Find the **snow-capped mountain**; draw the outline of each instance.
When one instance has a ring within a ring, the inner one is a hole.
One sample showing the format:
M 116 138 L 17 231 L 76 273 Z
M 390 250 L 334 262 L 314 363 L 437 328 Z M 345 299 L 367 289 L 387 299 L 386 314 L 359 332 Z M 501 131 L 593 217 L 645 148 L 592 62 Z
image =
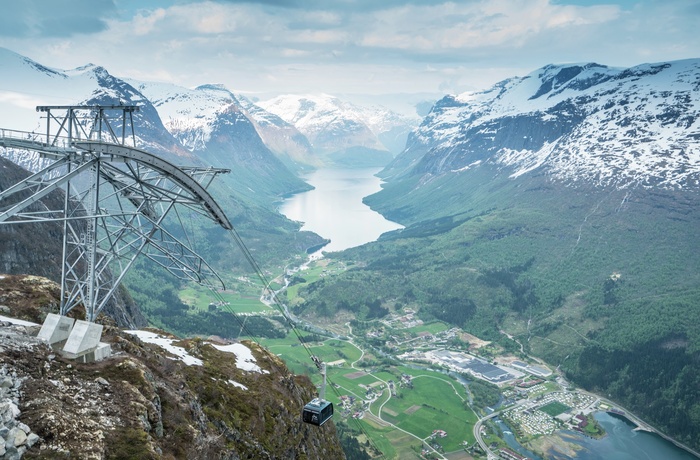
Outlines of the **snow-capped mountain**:
M 132 82 L 154 105 L 169 132 L 191 152 L 214 166 L 237 169 L 237 174 L 247 173 L 253 181 L 256 174 L 258 181 L 267 182 L 275 193 L 288 193 L 292 190 L 301 190 L 308 187 L 291 172 L 275 154 L 265 145 L 248 113 L 241 105 L 233 93 L 221 85 L 203 85 L 194 89 L 190 89 L 170 84 L 150 82 Z
M 445 97 L 437 103 L 419 128 L 413 132 L 406 149 L 387 169 L 387 176 L 407 174 L 455 174 L 486 163 L 502 167 L 514 178 L 534 171 L 546 173 L 553 179 L 567 183 L 590 183 L 602 186 L 627 187 L 636 185 L 675 188 L 698 185 L 700 177 L 700 58 L 666 63 L 646 64 L 626 69 L 608 67 L 592 63 L 579 65 L 548 65 L 524 77 L 505 80 L 485 91 Z
M 137 146 L 174 158 L 186 157 L 191 161 L 195 160 L 168 132 L 162 124 L 155 109 L 141 93 L 124 81 L 111 75 L 102 67 L 90 64 L 71 70 L 61 70 L 48 68 L 30 59 L 0 47 L 0 80 L 2 84 L 0 91 L 0 102 L 4 108 L 0 112 L 0 127 L 12 130 L 41 132 L 45 125 L 36 111 L 36 106 L 45 105 L 65 106 L 70 105 L 122 104 L 139 106 L 141 111 L 134 113 L 134 123 L 137 128 Z M 43 161 L 36 152 L 18 152 L 12 149 L 3 149 L 3 155 L 29 170 L 36 170 L 42 167 Z
M 410 129 L 417 124 L 417 120 L 407 118 L 382 107 L 361 107 L 328 95 L 284 95 L 256 104 L 292 124 L 309 139 L 317 153 L 327 156 L 360 148 L 374 151 L 376 155 L 382 155 L 378 152 L 399 152 L 405 144 L 405 139 Z
M 255 126 L 257 131 L 265 143 L 286 165 L 294 170 L 321 166 L 321 161 L 314 153 L 313 148 L 307 138 L 292 125 L 276 115 L 263 109 L 244 95 L 238 93 L 236 97 L 241 107 L 246 113 L 248 118 Z

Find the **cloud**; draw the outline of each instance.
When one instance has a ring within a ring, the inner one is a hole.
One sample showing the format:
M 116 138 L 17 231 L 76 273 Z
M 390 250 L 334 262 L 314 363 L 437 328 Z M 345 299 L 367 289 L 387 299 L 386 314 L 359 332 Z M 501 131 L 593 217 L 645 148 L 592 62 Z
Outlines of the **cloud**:
M 614 66 L 634 65 L 643 62 L 697 57 L 700 41 L 695 31 L 698 12 L 695 0 L 463 0 L 447 1 L 425 0 L 222 0 L 210 1 L 188 0 L 27 0 L 9 3 L 10 13 L 1 18 L 0 44 L 50 66 L 66 68 L 94 61 L 116 75 L 160 79 L 186 86 L 222 82 L 233 89 L 326 92 L 371 91 L 433 91 L 487 86 L 516 73 L 522 75 L 548 63 L 595 61 Z M 40 6 L 57 4 L 36 17 L 30 11 Z M 17 16 L 17 21 L 8 21 L 8 16 Z
M 3 2 L 0 18 L 0 36 L 29 38 L 38 37 L 68 37 L 83 34 L 91 34 L 102 31 L 107 29 L 106 19 L 116 11 L 114 0 L 23 0 L 19 1 Z

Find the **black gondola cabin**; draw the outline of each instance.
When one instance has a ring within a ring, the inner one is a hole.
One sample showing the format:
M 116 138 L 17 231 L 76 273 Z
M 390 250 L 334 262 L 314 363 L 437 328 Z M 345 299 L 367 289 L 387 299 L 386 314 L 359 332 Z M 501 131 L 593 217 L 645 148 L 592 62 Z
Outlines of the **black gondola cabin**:
M 302 418 L 305 423 L 321 426 L 331 418 L 333 414 L 333 405 L 331 402 L 316 398 L 305 405 L 302 414 Z

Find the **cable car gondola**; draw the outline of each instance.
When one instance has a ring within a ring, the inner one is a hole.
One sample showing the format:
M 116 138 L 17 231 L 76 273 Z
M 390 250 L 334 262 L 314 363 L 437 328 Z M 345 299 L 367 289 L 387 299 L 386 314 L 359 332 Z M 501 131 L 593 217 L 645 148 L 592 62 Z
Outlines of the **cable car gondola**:
M 303 422 L 319 426 L 323 425 L 327 421 L 331 419 L 334 411 L 333 404 L 329 401 L 318 398 L 314 398 L 313 400 L 305 405 L 303 409 L 302 416 Z
M 312 359 L 323 375 L 323 381 L 319 397 L 315 398 L 304 406 L 302 413 L 302 418 L 303 422 L 315 425 L 320 426 L 332 418 L 334 410 L 333 405 L 330 401 L 325 401 L 326 371 L 326 366 L 316 356 L 312 356 Z

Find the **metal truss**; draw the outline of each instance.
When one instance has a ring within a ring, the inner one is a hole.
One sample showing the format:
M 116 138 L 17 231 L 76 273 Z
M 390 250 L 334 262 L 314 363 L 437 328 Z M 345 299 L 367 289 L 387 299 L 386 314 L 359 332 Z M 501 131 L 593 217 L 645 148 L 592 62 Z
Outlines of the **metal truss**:
M 132 116 L 138 106 L 67 106 L 37 107 L 37 111 L 46 112 L 47 128 L 45 135 L 0 129 L 0 147 L 37 151 L 43 157 L 52 161 L 48 166 L 0 193 L 0 224 L 57 221 L 64 224 L 61 286 L 62 296 L 60 313 L 64 315 L 78 305 L 85 305 L 87 321 L 93 321 L 105 306 L 138 256 L 143 255 L 179 278 L 209 285 L 224 284 L 217 273 L 188 245 L 166 228 L 179 225 L 186 236 L 181 220 L 200 214 L 228 230 L 233 228 L 222 209 L 207 190 L 214 177 L 229 170 L 212 168 L 180 167 L 136 147 Z M 63 190 L 64 200 L 62 209 L 49 209 L 38 201 L 56 190 Z M 65 110 L 65 116 L 55 116 L 55 110 Z M 107 115 L 121 111 L 121 118 Z M 50 129 L 52 120 L 58 128 Z

